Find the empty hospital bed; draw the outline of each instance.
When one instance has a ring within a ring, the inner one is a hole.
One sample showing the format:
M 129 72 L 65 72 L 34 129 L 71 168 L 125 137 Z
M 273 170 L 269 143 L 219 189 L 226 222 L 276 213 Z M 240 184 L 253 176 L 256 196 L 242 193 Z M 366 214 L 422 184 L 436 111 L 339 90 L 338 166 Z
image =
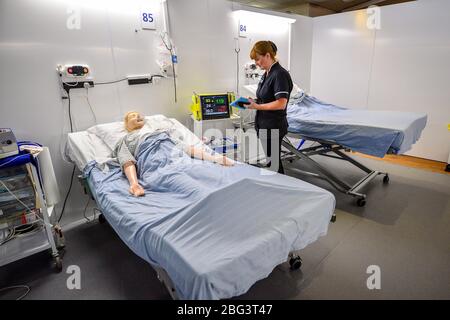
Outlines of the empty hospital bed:
M 84 131 L 70 134 L 65 152 L 82 172 L 91 191 L 106 220 L 133 252 L 151 264 L 157 272 L 159 279 L 165 284 L 173 298 L 190 299 L 225 299 L 243 294 L 257 281 L 268 276 L 276 266 L 290 258 L 292 268 L 299 267 L 300 260 L 291 253 L 303 248 L 327 233 L 329 222 L 334 212 L 335 198 L 330 192 L 299 180 L 240 163 L 232 167 L 225 167 L 191 158 L 184 153 L 174 152 L 174 145 L 168 132 L 162 131 L 149 137 L 140 145 L 137 165 L 141 185 L 145 187 L 146 196 L 137 198 L 128 194 L 128 182 L 118 167 L 108 166 L 109 170 L 102 170 L 100 166 L 109 156 L 114 139 L 110 136 Z M 174 119 L 168 119 L 162 116 L 147 117 L 148 121 L 170 121 L 175 129 L 196 143 L 201 143 L 190 131 Z
M 291 100 L 287 108 L 287 115 L 289 126 L 289 133 L 285 138 L 282 144 L 288 150 L 284 155 L 283 159 L 288 160 L 299 158 L 315 168 L 316 172 L 307 172 L 294 168 L 293 170 L 324 179 L 340 191 L 355 197 L 359 206 L 364 206 L 366 202 L 366 195 L 360 192 L 365 185 L 379 175 L 384 175 L 383 182 L 388 184 L 389 178 L 387 173 L 371 170 L 342 151 L 351 150 L 381 158 L 386 154 L 401 154 L 409 150 L 414 143 L 419 139 L 422 131 L 426 127 L 427 116 L 423 114 L 404 112 L 360 110 L 353 110 L 322 102 L 317 98 L 304 94 Z M 356 184 L 351 185 L 339 178 L 329 170 L 312 159 L 314 155 L 325 156 L 347 161 L 366 173 Z M 300 138 L 299 144 L 295 146 L 290 138 Z M 302 148 L 305 141 L 313 142 L 312 146 Z

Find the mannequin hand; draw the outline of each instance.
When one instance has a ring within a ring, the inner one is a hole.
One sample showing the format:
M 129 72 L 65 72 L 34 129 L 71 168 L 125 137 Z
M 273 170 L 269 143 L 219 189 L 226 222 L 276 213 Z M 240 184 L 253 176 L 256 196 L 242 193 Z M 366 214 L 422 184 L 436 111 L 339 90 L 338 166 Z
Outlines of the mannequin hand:
M 224 156 L 220 156 L 217 160 L 217 164 L 218 163 L 224 166 L 234 166 L 235 162 L 232 160 Z
M 136 196 L 137 197 L 145 195 L 143 194 L 145 193 L 143 188 L 138 184 L 134 184 L 130 186 L 129 191 L 132 195 Z

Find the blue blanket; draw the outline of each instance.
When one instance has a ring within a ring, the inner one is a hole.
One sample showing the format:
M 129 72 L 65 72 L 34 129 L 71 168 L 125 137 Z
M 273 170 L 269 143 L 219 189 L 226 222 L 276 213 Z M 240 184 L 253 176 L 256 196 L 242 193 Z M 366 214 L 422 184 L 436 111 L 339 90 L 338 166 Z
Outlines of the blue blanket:
M 287 109 L 287 115 L 290 132 L 297 133 L 310 138 L 333 141 L 350 149 L 373 156 L 382 157 L 388 153 L 401 154 L 411 149 L 412 145 L 419 139 L 422 131 L 426 127 L 427 115 L 405 112 L 358 110 L 348 109 L 323 102 L 313 96 L 306 96 L 300 101 L 292 100 Z
M 106 173 L 97 168 L 94 162 L 89 164 L 84 171 L 95 197 L 107 220 L 126 244 L 138 255 L 153 265 L 165 268 L 182 299 L 215 299 L 228 298 L 245 293 L 255 282 L 268 276 L 277 265 L 285 261 L 289 252 L 303 248 L 326 233 L 335 203 L 334 196 L 329 192 L 300 180 L 239 163 L 230 168 L 191 158 L 179 149 L 165 132 L 148 138 L 140 145 L 137 156 L 137 164 L 140 184 L 145 188 L 145 196 L 137 198 L 128 194 L 128 182 L 119 168 L 113 168 Z

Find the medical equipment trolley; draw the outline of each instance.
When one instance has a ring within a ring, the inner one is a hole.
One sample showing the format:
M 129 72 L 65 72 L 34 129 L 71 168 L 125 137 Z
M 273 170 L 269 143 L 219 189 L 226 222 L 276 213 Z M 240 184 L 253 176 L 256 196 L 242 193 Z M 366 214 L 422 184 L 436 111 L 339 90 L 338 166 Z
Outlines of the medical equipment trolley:
M 0 159 L 0 267 L 42 251 L 48 250 L 53 257 L 56 271 L 62 271 L 62 261 L 56 245 L 53 233 L 62 233 L 50 223 L 53 206 L 47 206 L 39 163 L 39 154 L 21 152 L 17 155 Z

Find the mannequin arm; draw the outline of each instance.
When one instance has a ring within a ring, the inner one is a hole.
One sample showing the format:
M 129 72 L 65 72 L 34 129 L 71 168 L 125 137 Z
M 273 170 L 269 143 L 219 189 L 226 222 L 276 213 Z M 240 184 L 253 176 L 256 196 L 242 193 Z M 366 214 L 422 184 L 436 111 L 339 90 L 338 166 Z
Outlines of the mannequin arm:
M 131 161 L 127 162 L 123 165 L 123 170 L 129 182 L 130 186 L 129 191 L 132 195 L 137 196 L 143 196 L 144 194 L 144 189 L 140 186 L 138 182 L 136 168 L 135 164 Z
M 185 149 L 186 153 L 195 158 L 220 164 L 226 166 L 232 166 L 234 165 L 234 161 L 224 156 L 219 154 L 217 155 L 212 155 L 207 152 L 202 148 L 193 146 L 190 146 Z

